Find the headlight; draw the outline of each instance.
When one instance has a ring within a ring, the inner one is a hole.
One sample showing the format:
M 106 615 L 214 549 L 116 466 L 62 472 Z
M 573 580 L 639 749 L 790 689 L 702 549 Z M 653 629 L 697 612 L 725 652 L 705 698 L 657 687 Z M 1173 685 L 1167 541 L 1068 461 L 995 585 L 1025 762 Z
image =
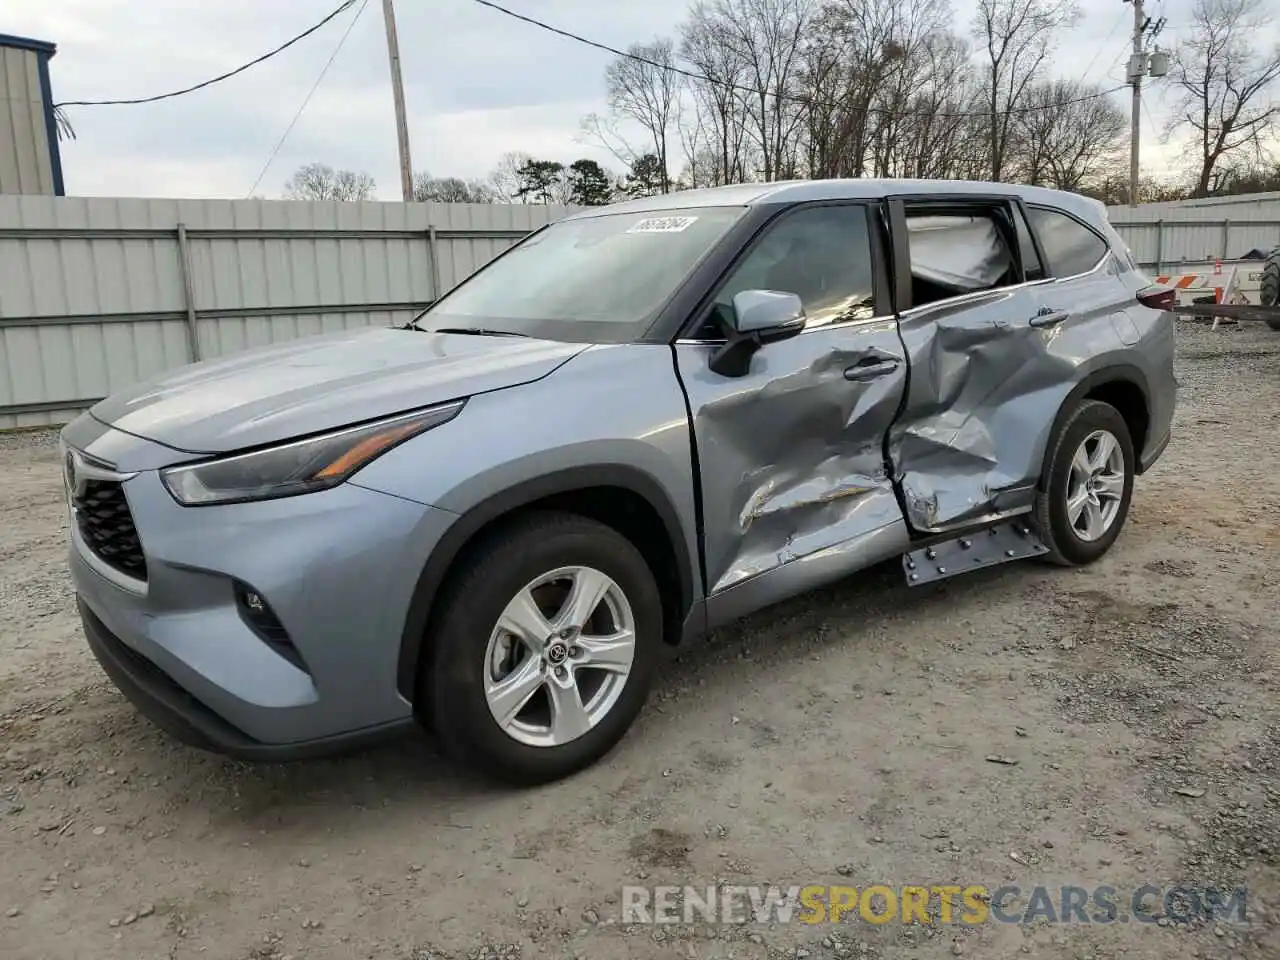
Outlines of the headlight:
M 161 470 L 162 481 L 173 497 L 183 505 L 192 506 L 269 499 L 308 493 L 337 486 L 383 453 L 411 437 L 451 420 L 462 408 L 466 401 L 458 401 L 420 411 L 244 454 Z

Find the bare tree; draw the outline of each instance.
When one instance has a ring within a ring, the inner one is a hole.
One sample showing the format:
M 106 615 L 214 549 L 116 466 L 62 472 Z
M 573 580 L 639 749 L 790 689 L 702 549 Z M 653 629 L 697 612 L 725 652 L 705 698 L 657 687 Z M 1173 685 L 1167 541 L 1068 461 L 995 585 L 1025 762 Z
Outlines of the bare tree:
M 743 92 L 746 88 L 746 64 L 736 48 L 728 40 L 731 25 L 705 2 L 698 2 L 691 11 L 689 21 L 682 27 L 681 54 L 694 72 L 703 79 L 689 82 L 692 99 L 703 129 L 693 135 L 692 142 L 686 145 L 686 162 L 691 164 L 694 157 L 714 157 L 714 169 L 704 175 L 710 184 L 724 184 L 746 180 L 748 165 L 743 116 Z
M 664 193 L 670 191 L 668 138 L 672 125 L 677 118 L 681 76 L 675 71 L 676 63 L 674 43 L 668 39 L 659 39 L 647 44 L 634 44 L 627 49 L 629 56 L 616 58 L 606 69 L 605 83 L 611 116 L 637 124 L 647 135 L 649 146 L 644 153 L 656 156 L 661 167 Z M 623 160 L 634 162 L 638 157 L 632 156 Z M 596 118 L 596 128 L 600 129 L 600 120 Z
M 1219 195 L 1236 195 L 1280 191 L 1280 164 L 1274 163 L 1263 165 L 1251 165 L 1247 164 L 1233 165 L 1219 178 L 1215 193 Z
M 1250 154 L 1255 163 L 1264 160 L 1266 140 L 1280 120 L 1280 101 L 1270 92 L 1280 75 L 1280 43 L 1265 54 L 1259 53 L 1252 41 L 1272 23 L 1262 0 L 1196 0 L 1191 38 L 1176 49 L 1171 72 L 1173 82 L 1181 91 L 1178 107 L 1180 115 L 1172 124 L 1188 123 L 1197 135 L 1193 152 L 1198 168 L 1193 196 L 1205 197 L 1216 188 L 1215 175 L 1230 167 L 1239 154 Z
M 805 112 L 808 172 L 813 177 L 862 176 L 873 122 L 871 111 L 887 61 L 901 52 L 891 38 L 891 28 L 880 15 L 884 5 L 898 0 L 871 0 L 866 4 L 842 0 L 819 9 L 814 16 L 814 28 L 805 44 L 801 80 L 808 103 Z
M 798 172 L 799 143 L 796 135 L 804 120 L 801 79 L 803 69 L 802 46 L 815 6 L 814 0 L 715 0 L 708 9 L 717 23 L 717 37 L 728 45 L 738 63 L 747 89 L 743 101 L 747 132 L 760 151 L 761 175 L 767 181 L 795 177 Z
M 581 122 L 579 134 L 574 141 L 587 145 L 604 147 L 622 166 L 628 166 L 637 158 L 651 151 L 641 147 L 637 147 L 620 128 L 620 119 L 611 112 L 605 115 L 592 112 L 585 116 Z
M 681 187 L 688 188 L 714 186 L 719 184 L 717 156 L 712 145 L 713 135 L 701 98 L 693 95 L 682 98 L 676 121 L 676 129 L 683 157 L 683 166 L 678 179 Z
M 1129 177 L 1127 169 L 1101 178 L 1079 191 L 1110 206 L 1117 206 L 1128 203 L 1130 199 Z M 1172 202 L 1188 199 L 1188 191 L 1180 184 L 1147 176 L 1140 179 L 1138 190 L 1139 203 Z
M 332 168 L 327 165 L 317 162 L 302 166 L 291 175 L 284 185 L 284 198 L 295 200 L 324 200 L 355 201 L 373 199 L 375 180 L 367 173 Z
M 528 202 L 527 194 L 522 194 L 521 189 L 524 183 L 519 172 L 534 159 L 529 153 L 513 151 L 504 154 L 499 160 L 497 165 L 490 175 L 489 182 L 500 202 L 512 203 L 519 202 Z
M 1011 165 L 1021 182 L 1074 191 L 1112 170 L 1119 158 L 1128 124 L 1125 112 L 1103 95 L 1102 87 L 1072 80 L 1057 80 L 1035 84 L 1027 90 L 1023 110 L 1015 116 L 1011 136 L 1010 153 Z
M 867 164 L 882 174 L 895 136 L 895 128 L 908 124 L 911 118 L 903 114 L 908 100 L 918 92 L 920 72 L 926 65 L 922 53 L 935 24 L 950 15 L 947 0 L 830 0 L 814 15 L 815 28 L 806 49 L 807 59 L 805 75 L 809 104 L 807 119 L 811 176 L 863 176 Z
M 981 179 L 990 160 L 984 142 L 982 121 L 974 115 L 981 105 L 971 58 L 964 40 L 949 32 L 937 31 L 928 36 L 913 59 L 913 89 L 905 101 L 901 121 L 886 123 L 886 130 L 893 130 L 885 171 L 889 174 L 915 177 Z
M 1054 35 L 1059 29 L 1073 22 L 1079 13 L 1074 0 L 978 0 L 978 10 L 973 21 L 973 31 L 982 48 L 986 135 L 989 146 L 989 177 L 997 182 L 1003 177 L 1014 120 L 1031 84 L 1040 77 L 1048 59 Z
M 951 0 L 697 0 L 679 31 L 679 44 L 643 53 L 644 62 L 616 61 L 607 76 L 612 106 L 606 117 L 589 117 L 585 127 L 633 167 L 643 157 L 648 191 L 657 153 L 639 146 L 657 130 L 683 153 L 680 184 L 694 186 L 796 177 L 900 176 L 978 179 L 1015 177 L 1074 190 L 1096 185 L 1111 172 L 1124 119 L 1098 88 L 1076 81 L 1045 81 L 1054 35 L 1076 17 L 1076 0 L 979 0 L 973 49 L 952 28 Z M 661 86 L 668 74 L 685 77 L 674 89 Z M 623 136 L 633 130 L 634 147 Z
M 496 190 L 492 185 L 479 181 L 462 179 L 455 177 L 435 178 L 424 172 L 417 172 L 413 178 L 413 200 L 421 202 L 468 203 L 494 203 L 500 200 Z

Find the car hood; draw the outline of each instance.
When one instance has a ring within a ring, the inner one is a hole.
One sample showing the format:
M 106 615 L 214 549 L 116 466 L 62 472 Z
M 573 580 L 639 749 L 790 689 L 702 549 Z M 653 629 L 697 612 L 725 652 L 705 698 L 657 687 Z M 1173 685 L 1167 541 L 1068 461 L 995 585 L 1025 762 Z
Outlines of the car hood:
M 89 414 L 112 427 L 183 451 L 216 453 L 267 444 L 488 391 L 510 387 L 540 379 L 583 350 L 587 345 L 518 337 L 431 333 L 398 329 L 365 329 L 302 339 L 186 366 L 113 395 L 93 406 Z

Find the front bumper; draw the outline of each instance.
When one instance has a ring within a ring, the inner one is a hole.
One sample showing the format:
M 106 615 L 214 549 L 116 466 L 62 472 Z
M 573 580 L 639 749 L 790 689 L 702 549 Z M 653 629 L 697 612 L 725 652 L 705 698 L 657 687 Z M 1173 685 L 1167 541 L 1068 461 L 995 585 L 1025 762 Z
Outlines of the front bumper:
M 417 579 L 435 544 L 454 518 L 450 513 L 348 484 L 317 493 L 263 502 L 186 509 L 172 500 L 154 469 L 143 469 L 122 484 L 146 560 L 145 582 L 112 576 L 71 522 L 70 567 L 88 643 L 112 681 L 154 722 L 187 743 L 246 759 L 283 759 L 326 754 L 395 734 L 413 724 L 413 706 L 396 687 L 404 625 Z M 246 617 L 241 598 L 246 588 L 265 597 L 288 641 L 266 635 Z
M 89 647 L 109 678 L 143 715 L 162 730 L 185 744 L 238 759 L 256 761 L 287 761 L 334 755 L 394 738 L 413 729 L 414 723 L 408 718 L 371 728 L 300 742 L 273 744 L 255 740 L 227 722 L 191 695 L 145 658 L 131 649 L 107 629 L 81 599 L 78 605 Z

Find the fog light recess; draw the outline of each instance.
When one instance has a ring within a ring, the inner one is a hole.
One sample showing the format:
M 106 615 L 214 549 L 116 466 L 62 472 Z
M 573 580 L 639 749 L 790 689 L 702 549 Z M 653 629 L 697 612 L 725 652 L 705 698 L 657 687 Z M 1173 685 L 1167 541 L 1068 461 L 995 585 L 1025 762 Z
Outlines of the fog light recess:
M 287 632 L 263 594 L 250 586 L 237 581 L 235 585 L 235 597 L 238 610 L 242 618 L 253 631 L 278 654 L 305 673 L 309 671 L 301 655 L 290 639 Z

